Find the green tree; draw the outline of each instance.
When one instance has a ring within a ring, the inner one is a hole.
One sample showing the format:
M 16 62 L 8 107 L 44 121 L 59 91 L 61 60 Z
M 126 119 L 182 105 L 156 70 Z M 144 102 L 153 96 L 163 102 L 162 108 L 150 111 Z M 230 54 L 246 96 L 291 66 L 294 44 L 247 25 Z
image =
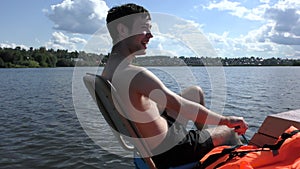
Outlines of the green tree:
M 300 60 L 296 60 L 293 62 L 293 66 L 300 66 Z
M 54 55 L 50 53 L 48 53 L 48 55 L 46 57 L 46 62 L 49 67 L 56 67 L 57 59 L 58 58 Z
M 0 68 L 5 68 L 5 66 L 6 68 L 5 63 L 1 57 L 0 58 Z
M 0 57 L 2 58 L 4 62 L 13 62 L 14 59 L 13 52 L 9 49 L 5 50 L 4 51 L 0 53 Z
M 103 64 L 107 63 L 107 61 L 109 57 L 110 53 L 109 52 L 106 56 L 105 54 L 101 61 Z
M 58 59 L 57 63 L 56 64 L 57 67 L 73 67 L 75 65 L 74 62 L 69 59 Z
M 40 54 L 39 52 L 35 54 L 34 57 L 35 61 L 37 61 L 41 67 L 48 67 L 48 66 L 46 62 L 47 57 L 46 56 L 45 54 L 41 53 Z
M 29 60 L 28 63 L 28 67 L 32 68 L 36 68 L 40 67 L 39 63 L 35 61 L 31 60 Z

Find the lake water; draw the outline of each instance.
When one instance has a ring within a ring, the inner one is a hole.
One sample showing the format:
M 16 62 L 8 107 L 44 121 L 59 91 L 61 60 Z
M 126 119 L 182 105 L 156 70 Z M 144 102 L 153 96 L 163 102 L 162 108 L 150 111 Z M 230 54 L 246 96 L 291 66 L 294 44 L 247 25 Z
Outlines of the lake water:
M 112 141 L 111 131 L 102 127 L 107 125 L 101 118 L 93 118 L 93 112 L 98 115 L 96 107 L 82 83 L 82 76 L 87 72 L 95 73 L 94 68 L 55 68 L 48 69 L 0 69 L 0 143 L 0 168 L 73 168 L 134 168 L 132 159 L 123 157 L 110 153 L 110 149 L 122 153 L 118 144 Z M 245 136 L 251 138 L 267 115 L 300 108 L 300 67 L 231 67 L 219 68 L 213 67 L 209 68 L 201 67 L 155 67 L 149 69 L 159 77 L 166 85 L 176 92 L 190 85 L 200 85 L 205 90 L 207 107 L 224 114 L 242 116 L 246 119 L 250 126 Z M 100 72 L 102 68 L 95 70 Z M 100 128 L 91 128 L 95 126 Z

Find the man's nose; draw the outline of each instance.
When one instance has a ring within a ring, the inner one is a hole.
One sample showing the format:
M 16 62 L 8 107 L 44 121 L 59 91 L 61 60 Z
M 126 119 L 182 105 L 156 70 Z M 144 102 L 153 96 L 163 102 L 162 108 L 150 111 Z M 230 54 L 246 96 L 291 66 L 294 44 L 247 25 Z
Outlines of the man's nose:
M 154 36 L 149 32 L 147 34 L 146 32 L 146 37 L 150 39 L 151 38 Z

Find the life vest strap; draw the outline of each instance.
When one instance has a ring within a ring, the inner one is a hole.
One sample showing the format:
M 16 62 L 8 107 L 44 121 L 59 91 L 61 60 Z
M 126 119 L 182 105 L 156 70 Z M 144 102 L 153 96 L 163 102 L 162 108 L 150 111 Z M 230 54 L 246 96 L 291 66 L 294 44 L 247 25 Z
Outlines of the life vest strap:
M 291 137 L 299 132 L 299 130 L 295 130 L 289 133 L 283 133 L 281 136 L 281 140 L 276 143 L 275 145 L 270 145 L 266 144 L 262 147 L 265 148 L 269 148 L 271 150 L 279 150 L 279 149 L 282 145 L 286 139 L 291 138 Z
M 227 159 L 224 161 L 216 165 L 215 168 L 217 168 L 225 164 L 229 161 L 235 157 L 242 157 L 252 152 L 267 151 L 272 151 L 274 156 L 276 154 L 286 139 L 290 138 L 294 135 L 300 132 L 300 130 L 295 130 L 289 133 L 283 133 L 281 136 L 281 140 L 279 141 L 274 145 L 270 145 L 266 144 L 261 148 L 254 149 L 250 150 L 240 150 L 236 151 L 236 149 L 237 149 L 243 145 L 231 146 L 233 147 L 224 148 L 220 153 L 216 153 L 211 155 L 203 161 L 199 163 L 198 169 L 204 169 L 210 165 L 226 155 L 229 155 Z

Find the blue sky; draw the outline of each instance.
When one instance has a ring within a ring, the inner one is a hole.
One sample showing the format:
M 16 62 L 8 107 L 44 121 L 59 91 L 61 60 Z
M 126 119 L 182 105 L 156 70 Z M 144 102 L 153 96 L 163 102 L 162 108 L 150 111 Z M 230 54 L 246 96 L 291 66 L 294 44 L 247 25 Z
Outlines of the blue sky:
M 300 4 L 299 0 L 242 0 L 238 1 L 230 0 L 216 0 L 212 1 L 206 0 L 135 0 L 131 1 L 113 0 L 30 0 L 23 1 L 17 0 L 2 0 L 0 7 L 0 17 L 1 21 L 0 32 L 0 47 L 13 47 L 20 46 L 27 49 L 31 47 L 37 48 L 41 46 L 54 49 L 83 50 L 90 52 L 103 53 L 108 52 L 111 46 L 109 38 L 105 29 L 105 19 L 107 10 L 113 6 L 131 2 L 136 3 L 145 7 L 155 16 L 153 20 L 155 27 L 154 34 L 156 35 L 150 43 L 148 48 L 153 49 L 150 53 L 153 54 L 158 51 L 166 51 L 165 53 L 172 55 L 193 55 L 193 52 L 188 52 L 187 49 L 192 49 L 199 53 L 210 47 L 214 50 L 217 56 L 224 57 L 247 57 L 251 56 L 262 57 L 300 58 Z M 179 30 L 174 31 L 175 26 L 179 27 L 179 23 L 182 18 L 183 20 L 181 29 L 194 32 L 195 29 L 197 33 L 191 34 L 178 35 Z M 168 25 L 166 20 L 160 21 L 165 15 L 168 20 L 175 20 Z M 169 26 L 169 32 L 161 32 L 164 26 Z M 211 54 L 210 52 L 202 54 L 206 56 Z M 186 45 L 186 49 L 181 48 Z

